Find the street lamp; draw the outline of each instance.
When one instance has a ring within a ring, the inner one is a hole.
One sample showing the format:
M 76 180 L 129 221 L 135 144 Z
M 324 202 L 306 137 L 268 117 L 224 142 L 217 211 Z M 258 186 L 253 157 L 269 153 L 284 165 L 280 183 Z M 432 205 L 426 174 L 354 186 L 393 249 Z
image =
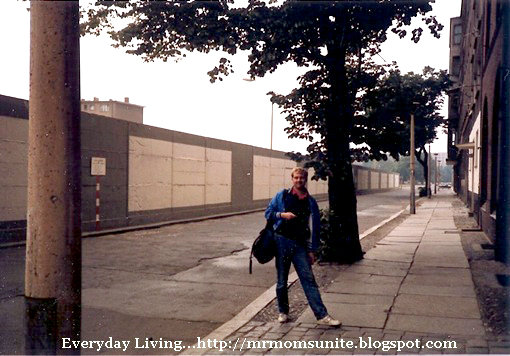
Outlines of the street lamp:
M 410 117 L 410 191 L 410 214 L 416 214 L 415 197 L 415 127 L 414 112 L 411 112 Z M 415 107 L 420 104 L 417 102 L 411 102 Z M 415 110 L 414 106 L 412 109 Z
M 415 153 L 414 155 L 415 149 L 415 130 L 414 113 L 411 113 L 410 118 L 410 214 L 416 214 L 415 205 Z
M 271 129 L 270 146 L 270 150 L 274 149 L 273 148 L 273 122 L 274 106 L 274 102 L 272 102 L 271 109 Z
M 271 117 L 270 136 L 270 150 L 274 149 L 273 148 L 273 131 L 274 113 L 274 102 L 271 102 Z M 243 78 L 244 81 L 251 82 L 255 81 L 255 79 L 253 78 Z
M 428 199 L 431 199 L 431 167 L 431 146 L 429 142 L 428 156 L 428 160 L 427 165 L 428 169 L 427 176 L 427 188 L 426 186 L 427 191 L 427 195 Z
M 435 179 L 434 190 L 434 194 L 437 194 L 437 180 L 438 176 L 437 173 L 438 165 L 438 161 L 437 159 L 438 153 L 434 153 L 435 159 Z
M 441 159 L 438 159 L 437 164 L 438 164 L 437 171 L 437 180 L 438 188 L 437 186 L 438 191 L 440 190 L 441 186 L 441 175 L 440 171 L 441 167 Z

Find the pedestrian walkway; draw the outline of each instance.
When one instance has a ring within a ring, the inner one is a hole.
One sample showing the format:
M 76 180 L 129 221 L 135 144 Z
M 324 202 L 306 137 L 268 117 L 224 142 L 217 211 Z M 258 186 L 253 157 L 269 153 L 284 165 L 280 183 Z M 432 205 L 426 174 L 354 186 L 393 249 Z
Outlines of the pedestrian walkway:
M 337 329 L 317 325 L 309 307 L 297 320 L 281 325 L 275 322 L 264 323 L 251 320 L 225 338 L 230 348 L 221 352 L 235 354 L 247 353 L 288 354 L 352 354 L 439 353 L 509 353 L 510 348 L 502 348 L 487 338 L 480 314 L 468 262 L 463 251 L 459 234 L 454 223 L 451 195 L 440 195 L 425 201 L 417 210 L 416 215 L 411 215 L 366 253 L 365 259 L 343 269 L 335 280 L 322 291 L 324 301 L 331 315 L 343 321 L 342 327 Z M 219 353 L 218 348 L 200 349 L 201 353 Z

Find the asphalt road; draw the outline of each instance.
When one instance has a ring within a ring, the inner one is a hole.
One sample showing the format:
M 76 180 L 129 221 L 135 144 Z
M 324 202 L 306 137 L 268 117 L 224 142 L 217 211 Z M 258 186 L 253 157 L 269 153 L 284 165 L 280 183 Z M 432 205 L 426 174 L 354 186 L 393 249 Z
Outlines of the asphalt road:
M 179 224 L 153 229 L 83 239 L 82 328 L 82 340 L 106 340 L 110 337 L 119 340 L 132 340 L 129 353 L 147 354 L 149 350 L 132 348 L 136 337 L 143 343 L 145 338 L 175 340 L 181 340 L 188 344 L 194 344 L 199 336 L 205 336 L 235 315 L 247 305 L 275 283 L 275 272 L 273 264 L 259 265 L 255 262 L 252 276 L 248 274 L 249 247 L 259 231 L 264 225 L 263 212 L 255 213 L 205 221 Z M 0 354 L 10 354 L 23 353 L 23 301 L 24 247 L 0 248 L 0 319 L 2 323 L 0 330 Z M 361 233 L 399 211 L 407 206 L 409 190 L 403 189 L 389 192 L 358 196 L 358 221 Z M 93 349 L 81 351 L 86 354 L 95 353 Z

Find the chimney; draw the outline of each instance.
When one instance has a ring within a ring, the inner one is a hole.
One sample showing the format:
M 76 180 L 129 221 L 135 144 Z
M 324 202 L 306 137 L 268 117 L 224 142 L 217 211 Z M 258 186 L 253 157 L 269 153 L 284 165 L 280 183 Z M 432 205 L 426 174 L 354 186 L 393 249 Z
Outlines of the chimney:
M 129 103 L 129 97 L 125 97 L 124 100 L 125 103 Z
M 94 96 L 94 101 L 99 101 L 99 98 L 95 97 Z

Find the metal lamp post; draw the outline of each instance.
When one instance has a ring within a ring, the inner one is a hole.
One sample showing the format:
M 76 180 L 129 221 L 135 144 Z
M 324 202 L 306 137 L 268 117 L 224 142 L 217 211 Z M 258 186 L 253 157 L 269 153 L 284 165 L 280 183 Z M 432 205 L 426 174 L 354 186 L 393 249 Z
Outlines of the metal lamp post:
M 415 205 L 415 130 L 414 113 L 411 113 L 410 118 L 410 214 L 416 214 Z
M 271 129 L 270 146 L 271 151 L 273 148 L 273 120 L 274 106 L 274 102 L 272 102 L 271 109 Z
M 431 157 L 431 145 L 429 144 L 428 154 L 428 158 L 427 167 L 428 167 L 427 174 L 427 188 L 426 186 L 427 191 L 427 195 L 428 199 L 431 199 Z
M 437 194 L 437 177 L 438 161 L 437 159 L 438 153 L 434 153 L 435 167 L 435 177 L 434 190 L 434 194 Z
M 414 109 L 420 104 L 417 102 L 412 102 L 413 106 L 412 111 L 410 117 L 410 191 L 410 214 L 416 214 L 415 187 L 415 124 Z
M 270 137 L 270 150 L 274 149 L 273 148 L 273 131 L 274 113 L 274 102 L 271 102 L 271 118 Z M 256 80 L 253 78 L 243 78 L 244 81 L 250 82 L 254 82 Z

